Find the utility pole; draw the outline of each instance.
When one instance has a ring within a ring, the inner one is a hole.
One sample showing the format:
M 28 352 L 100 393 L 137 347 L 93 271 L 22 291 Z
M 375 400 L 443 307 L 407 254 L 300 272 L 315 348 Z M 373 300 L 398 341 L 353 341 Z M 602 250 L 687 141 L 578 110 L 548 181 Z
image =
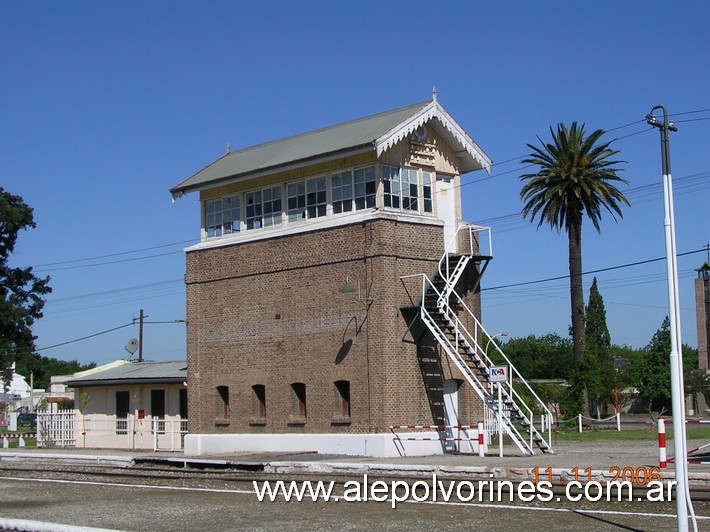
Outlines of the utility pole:
M 139 353 L 138 362 L 143 362 L 143 333 L 144 315 L 144 311 L 141 307 L 139 317 Z
M 34 388 L 33 371 L 30 371 L 30 397 L 29 412 L 34 412 L 34 396 L 33 392 Z
M 646 119 L 647 123 L 660 129 L 664 198 L 664 220 L 670 328 L 671 336 L 671 346 L 670 361 L 675 463 L 677 531 L 688 531 L 688 509 L 696 522 L 689 495 L 685 411 L 685 395 L 684 391 L 678 274 L 672 181 L 670 157 L 669 131 L 677 131 L 676 125 L 668 121 L 667 109 L 662 105 L 656 105 Z M 662 110 L 663 119 L 661 123 L 652 113 L 657 110 Z
M 141 308 L 139 314 L 139 318 L 133 318 L 134 325 L 137 320 L 139 321 L 139 334 L 138 355 L 138 362 L 143 362 L 143 331 L 144 319 L 148 316 L 144 316 L 144 309 Z

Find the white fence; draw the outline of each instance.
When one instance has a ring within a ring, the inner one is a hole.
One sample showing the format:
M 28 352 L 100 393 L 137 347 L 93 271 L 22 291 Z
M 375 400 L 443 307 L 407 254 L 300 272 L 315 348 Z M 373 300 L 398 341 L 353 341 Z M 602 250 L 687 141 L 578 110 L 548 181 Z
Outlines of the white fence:
M 37 419 L 37 447 L 59 447 L 133 449 L 161 451 L 178 451 L 183 449 L 184 436 L 188 430 L 188 420 L 175 416 L 160 418 L 147 417 L 142 419 L 129 414 L 126 418 L 118 418 L 114 415 L 94 414 L 83 415 L 77 410 L 56 412 L 39 411 Z
M 75 433 L 76 411 L 61 411 L 57 412 L 45 411 L 37 411 L 37 447 L 62 447 L 73 446 L 75 442 Z

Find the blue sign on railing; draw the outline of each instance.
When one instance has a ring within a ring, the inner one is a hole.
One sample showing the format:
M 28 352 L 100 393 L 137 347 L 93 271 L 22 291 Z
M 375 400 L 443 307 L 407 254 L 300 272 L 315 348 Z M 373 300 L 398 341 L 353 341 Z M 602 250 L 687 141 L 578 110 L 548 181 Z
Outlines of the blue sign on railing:
M 508 366 L 500 366 L 498 367 L 491 367 L 489 370 L 489 378 L 490 382 L 507 382 L 508 378 Z

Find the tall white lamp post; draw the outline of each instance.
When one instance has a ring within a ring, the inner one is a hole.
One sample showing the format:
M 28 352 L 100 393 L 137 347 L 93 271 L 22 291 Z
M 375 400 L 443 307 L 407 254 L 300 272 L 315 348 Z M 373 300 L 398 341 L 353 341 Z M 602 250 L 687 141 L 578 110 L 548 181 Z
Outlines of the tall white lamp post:
M 677 482 L 676 496 L 677 530 L 688 531 L 688 510 L 693 514 L 692 504 L 689 498 L 685 414 L 685 395 L 684 391 L 678 274 L 672 181 L 670 158 L 669 131 L 677 131 L 675 125 L 668 121 L 667 109 L 662 105 L 656 105 L 646 119 L 648 124 L 660 129 L 664 198 L 664 220 L 666 255 L 671 346 L 670 361 L 675 463 L 675 478 Z M 663 119 L 661 123 L 652 113 L 657 110 L 662 110 Z

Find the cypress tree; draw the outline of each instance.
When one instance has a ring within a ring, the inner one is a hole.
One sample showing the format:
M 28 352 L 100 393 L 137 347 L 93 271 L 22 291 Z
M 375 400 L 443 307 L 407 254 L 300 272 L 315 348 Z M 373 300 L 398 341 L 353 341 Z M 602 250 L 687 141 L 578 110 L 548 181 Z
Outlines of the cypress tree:
M 582 379 L 586 386 L 589 398 L 596 403 L 598 413 L 602 410 L 605 404 L 613 399 L 614 387 L 618 384 L 611 351 L 611 340 L 606 321 L 606 313 L 603 298 L 599 291 L 596 276 L 591 286 L 587 305 L 585 311 L 585 356 L 580 369 Z

